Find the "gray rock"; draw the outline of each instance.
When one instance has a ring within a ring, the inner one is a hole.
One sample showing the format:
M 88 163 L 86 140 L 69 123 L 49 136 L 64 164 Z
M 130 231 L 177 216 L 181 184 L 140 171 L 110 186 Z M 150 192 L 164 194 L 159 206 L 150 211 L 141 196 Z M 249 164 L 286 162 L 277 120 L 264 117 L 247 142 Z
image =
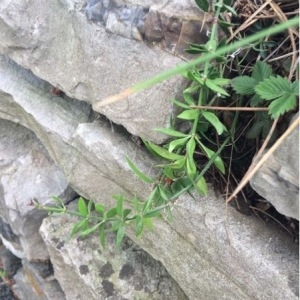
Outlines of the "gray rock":
M 0 241 L 0 260 L 1 270 L 5 270 L 5 274 L 8 278 L 12 278 L 21 266 L 21 259 L 15 255 L 2 245 L 1 240 Z
M 117 249 L 114 235 L 108 234 L 105 249 L 100 249 L 99 238 L 97 234 L 84 238 L 78 237 L 67 241 L 74 223 L 79 220 L 66 215 L 62 217 L 53 216 L 44 220 L 42 225 L 40 231 L 47 245 L 55 270 L 55 274 L 68 299 L 96 299 L 120 300 L 129 299 L 166 299 L 183 300 L 187 298 L 176 282 L 170 276 L 162 265 L 130 240 L 125 238 L 122 249 Z
M 162 47 L 171 51 L 182 51 L 190 40 L 189 34 L 204 39 L 205 35 L 198 35 L 203 19 L 203 15 L 192 1 L 88 1 L 88 5 L 82 0 L 47 1 L 43 3 L 38 0 L 25 0 L 19 3 L 8 0 L 3 0 L 0 4 L 0 26 L 1 36 L 0 53 L 6 54 L 19 64 L 26 68 L 30 68 L 36 75 L 62 90 L 69 96 L 94 104 L 94 109 L 105 115 L 116 124 L 121 124 L 132 134 L 160 143 L 166 140 L 165 136 L 151 129 L 170 125 L 170 118 L 176 112 L 170 100 L 180 97 L 182 89 L 186 87 L 187 81 L 180 77 L 173 78 L 154 87 L 129 97 L 123 101 L 107 107 L 99 107 L 96 103 L 131 86 L 136 83 L 149 78 L 182 62 L 182 59 L 167 52 L 159 46 L 127 38 L 132 37 L 140 40 L 143 30 L 144 7 L 151 7 L 151 14 L 161 13 L 162 26 L 159 30 L 165 33 L 166 40 L 161 41 Z M 145 34 L 152 44 L 153 29 L 156 25 L 149 20 Z M 102 11 L 101 7 L 106 5 L 110 9 L 112 5 L 108 3 L 115 3 L 119 8 L 114 7 L 111 13 L 106 16 L 106 10 Z M 189 23 L 190 30 L 186 30 L 181 34 L 180 24 Z M 102 21 L 107 23 L 107 28 L 101 23 Z M 133 23 L 126 25 L 128 21 Z M 120 33 L 128 37 L 118 35 Z
M 69 199 L 75 196 L 74 192 L 69 186 L 63 174 L 48 155 L 42 144 L 38 142 L 34 133 L 25 128 L 10 122 L 4 120 L 0 120 L 0 192 L 0 200 L 1 206 L 0 215 L 4 222 L 1 219 L 0 231 L 4 244 L 16 255 L 22 257 L 26 257 L 30 260 L 43 260 L 49 258 L 44 244 L 38 233 L 38 229 L 44 216 L 46 216 L 45 212 L 37 211 L 31 204 L 32 198 L 42 203 L 50 203 L 52 195 L 59 195 L 64 199 Z
M 271 203 L 275 207 L 277 211 L 286 216 L 299 220 L 299 127 L 297 127 L 284 141 L 279 147 L 268 159 L 251 180 L 251 186 L 263 197 Z M 299 117 L 298 113 L 295 117 Z
M 154 231 L 145 232 L 142 239 L 137 239 L 132 231 L 128 231 L 128 235 L 131 239 L 164 265 L 168 272 L 180 286 L 189 299 L 261 299 L 265 300 L 298 299 L 298 246 L 277 227 L 266 227 L 257 218 L 241 215 L 232 208 L 225 209 L 224 199 L 218 199 L 211 190 L 210 197 L 196 197 L 197 201 L 187 196 L 180 198 L 173 207 L 174 221 L 170 223 L 164 220 L 156 220 Z M 133 144 L 127 134 L 115 126 L 111 129 L 110 125 L 100 119 L 93 122 L 89 117 L 89 112 L 82 103 L 69 99 L 52 98 L 36 85 L 25 82 L 17 68 L 2 61 L 0 70 L 6 75 L 0 75 L 0 91 L 2 89 L 0 105 L 0 117 L 17 121 L 33 130 L 51 155 L 64 172 L 69 181 L 78 193 L 108 206 L 110 205 L 110 194 L 123 194 L 129 197 L 135 194 L 141 198 L 149 194 L 151 187 L 138 181 L 125 162 L 125 155 L 129 156 L 137 165 L 151 176 L 156 173 L 153 167 L 157 162 L 152 159 L 140 148 Z M 58 261 L 53 264 L 57 274 L 64 269 L 69 273 L 73 273 L 70 260 Z M 104 285 L 110 290 L 111 284 L 105 281 Z M 81 283 L 82 290 L 86 291 L 88 287 Z M 51 256 L 58 250 L 53 248 Z M 87 296 L 92 293 L 87 291 Z M 86 268 L 82 267 L 84 273 Z
M 145 194 L 151 190 L 150 186 L 146 188 L 139 185 L 139 180 L 133 176 L 131 171 L 124 157 L 139 158 L 142 162 L 140 166 L 142 170 L 148 170 L 148 174 L 154 173 L 153 162 L 144 151 L 131 141 L 131 137 L 124 129 L 114 126 L 99 116 L 96 120 L 91 115 L 91 107 L 85 103 L 68 98 L 54 97 L 49 94 L 49 87 L 45 86 L 37 79 L 30 84 L 26 79 L 35 76 L 27 71 L 8 61 L 3 58 L 0 70 L 5 70 L 0 76 L 0 90 L 7 91 L 0 94 L 1 99 L 0 106 L 0 117 L 14 121 L 32 129 L 37 135 L 55 161 L 63 170 L 67 179 L 75 185 L 78 193 L 84 196 L 88 195 L 95 199 L 107 201 L 111 199 L 110 195 L 122 193 L 132 196 L 134 193 Z M 101 161 L 100 168 L 93 163 Z M 97 183 L 101 177 L 101 186 Z M 80 152 L 84 156 L 78 155 Z M 26 90 L 25 95 L 22 91 Z M 82 180 L 85 178 L 90 180 Z
M 53 271 L 51 267 L 48 262 L 44 263 L 30 263 L 25 258 L 22 262 L 23 266 L 14 277 L 15 283 L 13 290 L 20 300 L 60 300 L 64 300 L 65 296 L 58 283 L 53 275 Z

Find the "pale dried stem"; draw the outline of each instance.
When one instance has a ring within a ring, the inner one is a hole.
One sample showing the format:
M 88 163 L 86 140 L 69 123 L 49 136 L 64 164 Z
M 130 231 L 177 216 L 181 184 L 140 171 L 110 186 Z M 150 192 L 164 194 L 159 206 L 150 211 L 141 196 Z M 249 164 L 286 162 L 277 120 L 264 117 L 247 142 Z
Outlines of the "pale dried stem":
M 260 6 L 258 10 L 249 17 L 242 25 L 238 27 L 232 35 L 227 39 L 227 43 L 231 41 L 238 33 L 244 30 L 251 25 L 257 21 L 258 20 L 254 18 L 270 3 L 274 0 L 266 0 L 268 1 L 261 6 Z
M 284 133 L 274 144 L 264 155 L 251 170 L 251 171 L 246 174 L 242 180 L 239 185 L 232 194 L 226 201 L 226 203 L 230 202 L 242 189 L 250 180 L 253 176 L 274 152 L 292 132 L 299 124 L 299 116 L 289 127 Z

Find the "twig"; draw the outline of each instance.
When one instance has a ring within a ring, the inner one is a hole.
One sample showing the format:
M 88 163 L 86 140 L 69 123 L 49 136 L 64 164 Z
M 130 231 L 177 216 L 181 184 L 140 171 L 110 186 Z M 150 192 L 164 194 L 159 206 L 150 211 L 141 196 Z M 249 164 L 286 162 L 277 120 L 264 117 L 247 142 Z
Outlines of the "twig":
M 253 168 L 242 180 L 231 196 L 226 200 L 226 203 L 230 202 L 241 190 L 250 180 L 253 176 L 258 170 L 267 160 L 270 156 L 281 144 L 284 140 L 299 124 L 299 116 L 290 126 L 284 133 L 274 144 L 258 162 Z

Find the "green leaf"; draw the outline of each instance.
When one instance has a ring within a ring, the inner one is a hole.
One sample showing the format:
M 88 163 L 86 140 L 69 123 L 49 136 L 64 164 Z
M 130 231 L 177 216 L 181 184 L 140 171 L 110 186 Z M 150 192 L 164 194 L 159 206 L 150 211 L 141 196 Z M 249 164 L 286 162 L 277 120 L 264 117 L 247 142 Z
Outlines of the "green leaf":
M 99 223 L 98 223 L 95 225 L 81 232 L 80 236 L 83 237 L 85 237 L 98 229 L 101 225 L 102 224 L 105 222 L 103 221 Z
M 207 45 L 205 45 L 208 52 L 212 52 L 216 50 L 217 46 L 217 42 L 214 38 L 213 40 L 209 40 L 206 44 Z
M 192 180 L 193 180 L 196 174 L 197 170 L 197 168 L 195 162 L 193 158 L 188 156 L 186 162 L 186 168 L 188 177 Z
M 253 68 L 252 74 L 251 77 L 256 80 L 257 83 L 259 83 L 264 80 L 271 76 L 273 72 L 270 66 L 266 63 L 261 61 L 257 61 Z
M 211 81 L 217 85 L 222 86 L 226 85 L 230 83 L 230 80 L 225 78 L 216 78 Z
M 199 8 L 205 12 L 208 12 L 209 8 L 209 4 L 207 0 L 195 0 L 195 1 Z
M 194 153 L 196 144 L 195 139 L 193 136 L 188 142 L 186 146 L 186 150 L 187 156 L 193 158 Z
M 130 214 L 132 210 L 130 209 L 124 209 L 123 212 L 123 220 L 125 221 L 126 220 L 128 215 Z
M 142 233 L 144 224 L 143 219 L 141 216 L 137 216 L 136 219 L 136 235 L 138 238 L 141 234 Z
M 105 230 L 105 223 L 102 223 L 99 228 L 99 234 L 100 242 L 103 248 L 105 248 L 106 241 Z
M 137 168 L 131 160 L 126 156 L 126 159 L 128 164 L 134 173 L 143 181 L 149 183 L 153 183 L 154 181 L 154 180 L 147 176 Z
M 166 149 L 155 144 L 151 142 L 147 142 L 148 146 L 158 155 L 163 158 L 170 160 L 177 160 L 182 158 L 184 156 L 176 154 L 175 153 L 171 153 Z
M 203 176 L 197 181 L 196 186 L 196 188 L 200 194 L 202 194 L 206 196 L 208 195 L 208 189 L 206 181 L 204 177 Z
M 191 110 L 186 110 L 181 113 L 177 116 L 177 118 L 187 120 L 195 120 L 199 115 L 199 111 L 195 109 L 189 109 Z
M 81 230 L 86 227 L 87 223 L 87 221 L 88 220 L 84 219 L 74 225 L 72 230 L 68 239 L 69 241 L 81 228 Z
M 143 219 L 143 223 L 144 227 L 145 227 L 149 230 L 153 230 L 153 222 L 151 217 L 147 217 Z M 158 217 L 161 215 L 157 215 L 154 217 Z
M 170 136 L 175 137 L 185 137 L 188 135 L 183 133 L 182 132 L 171 129 L 159 128 L 155 128 L 154 130 Z
M 170 141 L 169 148 L 169 152 L 172 152 L 174 149 L 179 147 L 180 146 L 184 145 L 186 142 L 186 141 L 191 137 L 187 136 L 186 137 L 174 140 L 171 143 Z
M 285 95 L 280 97 L 272 102 L 269 106 L 269 113 L 273 119 L 275 119 L 282 115 L 286 112 L 291 110 L 295 107 L 297 103 L 297 99 L 295 95 L 291 94 L 289 95 Z
M 254 89 L 257 84 L 257 82 L 255 79 L 248 76 L 240 76 L 231 80 L 231 84 L 236 93 L 243 95 L 251 95 L 255 93 L 255 91 Z
M 81 196 L 78 201 L 77 208 L 79 213 L 84 217 L 85 217 L 89 214 L 88 213 L 87 207 L 85 201 Z
M 158 186 L 158 190 L 161 198 L 165 201 L 169 201 L 169 199 L 171 196 L 169 192 L 167 192 L 169 191 L 165 189 L 161 186 Z
M 106 208 L 102 205 L 97 203 L 95 203 L 95 206 L 94 204 L 96 212 L 100 214 L 102 216 L 103 216 L 105 209 Z
M 143 216 L 145 218 L 149 218 L 158 217 L 162 214 L 161 213 L 162 208 L 161 207 L 157 207 L 144 213 Z
M 221 172 L 223 175 L 225 172 L 225 168 L 224 164 L 222 160 L 218 155 L 214 160 L 214 162 L 213 162 L 215 165 Z M 202 143 L 198 140 L 197 140 L 200 146 L 203 150 L 209 159 L 216 153 L 212 150 L 208 148 Z
M 163 170 L 162 170 L 165 176 L 172 179 L 174 178 L 174 174 L 173 169 L 168 166 L 163 167 Z
M 227 10 L 233 14 L 235 16 L 237 16 L 237 12 L 231 7 L 227 5 L 223 4 L 223 7 L 227 9 L 225 10 Z
M 169 164 L 156 165 L 158 166 L 158 167 L 174 169 L 179 169 L 183 168 L 184 164 L 185 166 L 186 157 L 182 157 L 182 158 L 173 162 Z M 172 177 L 170 176 L 169 176 L 170 178 Z
M 294 94 L 298 96 L 299 94 L 299 82 L 298 80 L 296 81 L 291 84 L 291 90 Z
M 213 91 L 220 94 L 225 96 L 229 96 L 229 95 L 226 91 L 226 90 L 222 88 L 218 85 L 213 82 L 214 81 L 207 78 L 205 82 L 205 85 Z
M 117 215 L 117 210 L 115 206 L 114 208 L 110 209 L 106 214 L 106 218 L 111 218 Z
M 183 103 L 176 100 L 173 100 L 171 101 L 179 107 L 181 107 L 185 109 L 189 109 L 189 106 Z
M 117 231 L 116 242 L 118 248 L 120 249 L 121 247 L 122 241 L 124 237 L 125 233 L 125 227 L 123 223 L 120 223 L 119 227 Z
M 205 111 L 202 111 L 202 114 L 205 119 L 213 126 L 214 126 L 218 134 L 219 135 L 220 135 L 225 131 L 227 131 L 226 127 L 222 124 L 218 118 L 214 113 Z
M 120 219 L 118 219 L 114 220 L 112 223 L 111 221 L 111 226 L 110 231 L 117 231 L 119 227 L 122 222 Z
M 58 207 L 64 208 L 65 206 L 63 200 L 61 198 L 54 196 L 50 197 L 56 202 Z
M 93 201 L 90 199 L 88 203 L 87 210 L 89 215 L 91 213 L 93 206 Z
M 298 88 L 299 82 L 297 81 L 293 83 L 289 82 L 288 79 L 278 76 L 277 77 L 271 76 L 262 82 L 257 85 L 255 89 L 259 96 L 267 100 L 274 100 L 269 106 L 269 113 L 273 119 L 274 119 L 282 115 L 286 112 L 292 109 L 296 106 L 297 102 L 297 98 L 296 97 L 299 93 Z
M 267 100 L 271 100 L 275 99 L 284 95 L 288 96 L 289 95 L 296 95 L 295 92 L 294 85 L 287 80 L 287 79 L 280 76 L 276 77 L 272 76 L 258 84 L 255 89 L 255 90 L 259 95 L 262 98 Z
M 184 99 L 187 104 L 191 106 L 194 105 L 195 105 L 195 101 L 191 95 L 190 93 L 186 92 L 184 92 L 183 95 Z
M 123 198 L 120 194 L 119 196 L 114 196 L 114 198 L 115 198 L 117 202 L 116 211 L 117 215 L 121 217 L 122 219 L 123 215 Z
M 143 210 L 142 208 L 143 213 L 147 212 L 151 206 L 153 202 L 153 200 L 156 195 L 158 191 L 158 187 L 155 187 L 151 193 L 150 194 L 148 198 L 145 202 L 143 206 Z
M 194 137 L 190 139 L 186 146 L 186 151 L 187 157 L 186 162 L 187 174 L 190 179 L 193 179 L 195 176 L 197 170 L 197 166 L 196 165 L 193 157 L 195 149 L 196 143 Z

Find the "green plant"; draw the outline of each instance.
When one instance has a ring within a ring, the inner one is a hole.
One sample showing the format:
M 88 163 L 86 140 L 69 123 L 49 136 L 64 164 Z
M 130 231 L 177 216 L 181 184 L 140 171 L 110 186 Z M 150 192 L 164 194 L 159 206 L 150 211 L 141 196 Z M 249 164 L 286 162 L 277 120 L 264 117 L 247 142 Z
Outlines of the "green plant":
M 144 227 L 152 228 L 152 218 L 161 216 L 161 212 L 166 212 L 168 217 L 172 218 L 171 209 L 175 200 L 182 194 L 188 192 L 194 187 L 200 194 L 207 195 L 208 191 L 207 183 L 204 175 L 213 164 L 221 174 L 225 174 L 225 164 L 221 156 L 222 151 L 230 142 L 234 147 L 237 121 L 239 116 L 237 111 L 232 118 L 231 125 L 226 127 L 219 116 L 213 109 L 217 103 L 231 96 L 229 88 L 230 83 L 237 95 L 237 104 L 243 106 L 243 96 L 251 97 L 250 106 L 265 105 L 266 101 L 272 101 L 268 108 L 272 118 L 276 118 L 295 105 L 297 93 L 296 88 L 298 82 L 291 83 L 282 77 L 274 77 L 272 70 L 267 64 L 259 61 L 254 65 L 251 76 L 238 76 L 232 80 L 224 75 L 225 66 L 228 61 L 228 54 L 253 42 L 260 46 L 260 52 L 265 49 L 265 45 L 272 45 L 261 40 L 271 34 L 280 32 L 297 24 L 298 19 L 294 19 L 267 29 L 257 31 L 254 35 L 244 38 L 226 46 L 226 38 L 219 41 L 218 36 L 219 27 L 228 32 L 229 23 L 224 21 L 222 13 L 229 12 L 236 15 L 235 10 L 230 7 L 231 1 L 218 1 L 196 0 L 197 5 L 203 10 L 214 15 L 214 20 L 208 42 L 204 45 L 191 44 L 188 53 L 202 54 L 199 58 L 171 69 L 121 92 L 94 105 L 94 109 L 122 100 L 129 95 L 147 88 L 172 76 L 179 74 L 189 79 L 191 83 L 183 92 L 183 101 L 174 98 L 173 103 L 182 110 L 176 117 L 189 125 L 184 133 L 174 127 L 165 128 L 154 129 L 170 137 L 169 141 L 164 145 L 157 145 L 148 141 L 144 142 L 149 151 L 162 161 L 157 165 L 158 171 L 157 178 L 150 178 L 145 174 L 127 157 L 127 161 L 133 172 L 143 181 L 152 185 L 154 189 L 146 199 L 126 199 L 122 196 L 115 196 L 116 205 L 108 209 L 90 200 L 78 199 L 77 211 L 70 211 L 59 198 L 55 198 L 56 206 L 43 206 L 36 203 L 37 207 L 46 210 L 51 213 L 66 213 L 80 217 L 80 221 L 74 225 L 70 238 L 77 234 L 84 236 L 98 231 L 101 244 L 105 247 L 105 231 L 110 230 L 116 232 L 116 243 L 120 246 L 127 226 L 134 226 L 136 235 L 141 236 Z M 266 112 L 258 112 L 257 117 L 257 122 L 252 126 L 253 136 L 266 135 L 270 126 L 270 119 Z
M 256 112 L 256 120 L 248 131 L 247 136 L 249 138 L 256 138 L 261 135 L 264 139 L 268 134 L 272 124 L 272 119 L 275 119 L 287 112 L 295 108 L 297 104 L 297 97 L 299 94 L 299 81 L 290 82 L 289 80 L 278 75 L 275 77 L 271 68 L 267 63 L 261 61 L 257 61 L 253 68 L 251 76 L 239 76 L 234 78 L 231 82 L 231 84 L 236 93 L 241 95 L 250 97 L 250 106 L 255 107 L 268 105 L 268 112 Z
M 135 231 L 137 236 L 141 236 L 144 226 L 150 229 L 152 228 L 152 218 L 160 216 L 160 211 L 164 209 L 167 206 L 152 209 L 148 206 L 148 202 L 144 203 L 135 197 L 133 200 L 126 200 L 122 195 L 112 197 L 116 200 L 116 205 L 110 209 L 106 209 L 102 204 L 95 203 L 91 200 L 87 201 L 81 197 L 78 199 L 77 206 L 77 210 L 72 210 L 68 209 L 59 197 L 52 197 L 56 205 L 43 205 L 34 200 L 32 200 L 36 208 L 44 210 L 51 214 L 68 214 L 74 216 L 79 217 L 80 221 L 75 224 L 70 234 L 69 239 L 71 239 L 75 234 L 79 234 L 82 238 L 94 232 L 98 232 L 101 245 L 105 248 L 105 231 L 108 230 L 116 233 L 116 243 L 119 248 L 125 233 L 125 227 L 131 224 L 135 224 Z M 125 202 L 130 202 L 133 208 L 131 209 L 123 207 Z

